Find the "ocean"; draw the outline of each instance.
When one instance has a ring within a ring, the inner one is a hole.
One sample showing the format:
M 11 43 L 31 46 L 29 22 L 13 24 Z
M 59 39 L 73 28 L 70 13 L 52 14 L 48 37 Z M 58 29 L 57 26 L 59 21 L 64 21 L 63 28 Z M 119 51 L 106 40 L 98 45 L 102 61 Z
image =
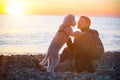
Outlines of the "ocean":
M 60 16 L 34 15 L 21 15 L 17 16 L 9 15 L 0 15 L 0 54 L 6 54 L 10 55 L 15 54 L 44 54 L 46 53 L 51 41 L 58 29 L 60 24 L 62 24 L 62 22 L 64 18 L 64 16 Z M 93 17 L 89 16 L 92 22 L 91 24 L 91 28 L 96 30 L 99 32 L 101 40 L 102 40 L 105 50 L 106 51 L 120 51 L 120 18 L 114 17 Z M 66 48 L 66 44 L 61 48 L 60 53 L 61 53 L 64 48 L 65 46 Z M 76 25 L 75 28 L 73 28 L 74 31 L 78 30 Z M 76 16 L 76 21 L 78 21 L 79 17 L 80 16 Z

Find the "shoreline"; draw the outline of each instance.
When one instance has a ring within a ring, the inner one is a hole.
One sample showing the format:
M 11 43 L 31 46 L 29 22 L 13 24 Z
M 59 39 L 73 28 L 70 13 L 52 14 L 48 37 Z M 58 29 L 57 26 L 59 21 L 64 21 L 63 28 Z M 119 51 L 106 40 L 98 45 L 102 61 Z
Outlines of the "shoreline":
M 38 52 L 0 52 L 0 56 L 3 55 L 7 56 L 16 55 L 45 55 L 46 53 L 45 51 L 44 53 Z M 120 53 L 120 51 L 105 51 L 105 53 L 110 53 L 108 52 L 113 53 L 115 52 L 116 54 L 116 52 L 119 53 Z M 59 54 L 61 54 L 60 52 Z
M 44 54 L 27 55 L 1 55 L 0 58 L 0 80 L 46 80 L 44 79 L 51 80 L 57 80 L 55 79 L 60 80 L 84 80 L 82 79 L 87 80 L 116 80 L 120 79 L 120 62 L 119 64 L 120 58 L 120 52 L 105 52 L 103 59 L 100 66 L 96 70 L 94 73 L 89 73 L 85 71 L 80 73 L 74 72 L 57 72 L 53 74 L 48 73 L 39 71 L 36 67 L 33 60 L 34 58 L 34 56 L 38 56 L 42 59 L 44 56 Z M 1 74 L 3 72 L 6 74 Z

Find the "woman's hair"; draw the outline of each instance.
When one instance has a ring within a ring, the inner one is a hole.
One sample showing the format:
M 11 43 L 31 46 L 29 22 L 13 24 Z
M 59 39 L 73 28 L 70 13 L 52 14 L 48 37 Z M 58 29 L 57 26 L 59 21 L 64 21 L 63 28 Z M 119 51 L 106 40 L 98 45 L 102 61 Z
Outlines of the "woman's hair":
M 71 14 L 70 14 L 66 16 L 65 17 L 63 23 L 64 26 L 71 26 L 72 23 L 75 22 L 75 16 Z
M 90 24 L 91 26 L 91 21 L 89 17 L 85 16 L 81 16 L 80 18 L 84 18 L 89 28 Z

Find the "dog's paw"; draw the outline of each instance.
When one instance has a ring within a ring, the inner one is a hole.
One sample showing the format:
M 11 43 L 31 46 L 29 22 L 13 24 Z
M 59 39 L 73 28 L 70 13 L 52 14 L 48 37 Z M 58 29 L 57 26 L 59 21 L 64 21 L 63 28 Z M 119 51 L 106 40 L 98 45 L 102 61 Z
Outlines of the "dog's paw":
M 38 59 L 34 59 L 35 66 L 38 67 L 36 68 L 43 72 L 47 71 L 47 69 L 43 66 L 39 64 L 40 62 Z

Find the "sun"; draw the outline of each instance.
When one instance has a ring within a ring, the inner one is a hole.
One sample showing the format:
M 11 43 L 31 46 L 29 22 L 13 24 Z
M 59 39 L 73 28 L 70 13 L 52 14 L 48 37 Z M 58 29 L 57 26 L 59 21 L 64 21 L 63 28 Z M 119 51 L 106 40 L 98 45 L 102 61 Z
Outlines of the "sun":
M 25 8 L 22 3 L 23 2 L 10 2 L 6 10 L 7 13 L 13 15 L 20 15 L 24 14 Z M 23 7 L 24 7 L 24 8 L 23 9 Z

